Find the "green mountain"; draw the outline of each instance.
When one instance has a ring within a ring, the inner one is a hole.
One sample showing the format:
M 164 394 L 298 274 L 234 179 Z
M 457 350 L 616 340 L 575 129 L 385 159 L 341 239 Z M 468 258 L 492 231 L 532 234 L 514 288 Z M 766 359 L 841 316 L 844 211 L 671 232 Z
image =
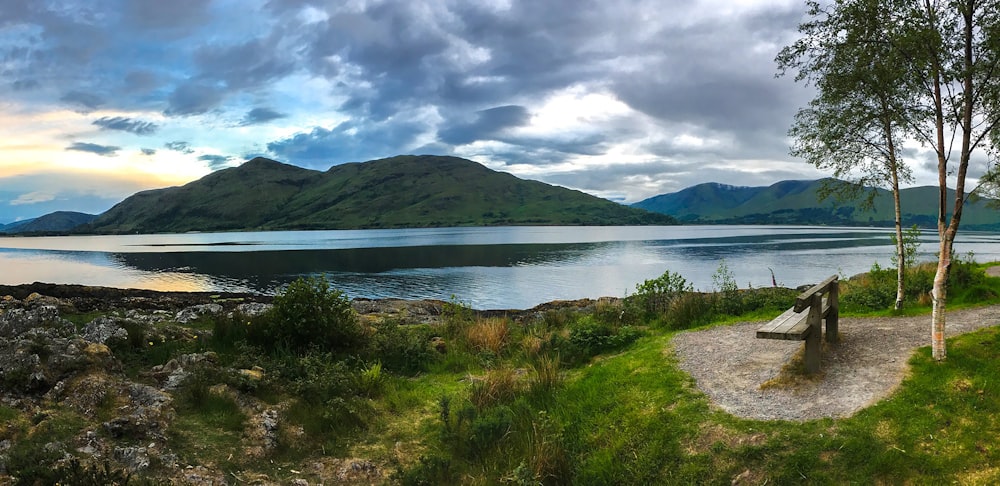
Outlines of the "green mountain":
M 812 181 L 784 181 L 765 187 L 737 187 L 714 183 L 699 184 L 674 193 L 659 195 L 636 203 L 631 206 L 673 216 L 683 223 L 730 224 L 784 224 L 893 226 L 894 214 L 891 192 L 883 189 L 869 189 L 875 192 L 874 205 L 871 210 L 861 210 L 862 200 L 838 201 L 833 198 L 820 199 L 819 193 L 824 184 L 847 184 L 841 181 L 827 179 Z M 936 227 L 938 191 L 936 187 L 926 186 L 903 189 L 900 194 L 904 226 L 918 225 L 927 228 Z M 1000 211 L 990 206 L 991 200 L 974 199 L 967 202 L 962 219 L 962 228 L 974 230 L 1000 230 Z M 948 190 L 949 204 L 954 200 L 954 191 Z
M 237 167 L 221 170 L 183 186 L 139 192 L 115 206 L 79 231 L 98 233 L 145 233 L 201 231 L 381 228 L 501 225 L 609 225 L 676 224 L 674 219 L 664 215 L 625 206 L 577 191 L 519 178 L 509 174 L 491 170 L 477 163 L 454 157 L 430 156 L 399 156 L 370 162 L 336 165 L 324 173 L 257 157 Z
M 39 217 L 6 225 L 0 226 L 0 232 L 9 234 L 32 233 L 54 233 L 67 232 L 79 226 L 93 221 L 98 216 L 90 214 L 68 211 L 57 211 Z

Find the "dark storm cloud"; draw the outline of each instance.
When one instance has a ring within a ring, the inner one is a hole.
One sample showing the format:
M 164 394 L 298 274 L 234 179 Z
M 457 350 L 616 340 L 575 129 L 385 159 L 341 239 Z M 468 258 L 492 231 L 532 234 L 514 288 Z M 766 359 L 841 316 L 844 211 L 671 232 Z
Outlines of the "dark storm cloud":
M 251 40 L 238 45 L 226 46 L 218 46 L 212 45 L 203 47 L 195 53 L 194 59 L 200 70 L 200 77 L 223 82 L 230 89 L 257 88 L 290 74 L 295 66 L 294 60 L 285 53 L 278 52 L 273 43 L 257 40 Z
M 101 127 L 104 130 L 112 130 L 123 131 L 140 135 L 149 135 L 155 133 L 160 127 L 154 123 L 120 116 L 118 117 L 102 117 L 92 122 L 93 125 Z
M 326 168 L 337 163 L 368 160 L 402 153 L 398 147 L 405 147 L 413 143 L 414 139 L 424 128 L 421 123 L 409 122 L 360 126 L 352 122 L 344 122 L 331 129 L 316 127 L 310 132 L 297 134 L 291 137 L 266 144 L 268 151 L 282 160 L 312 168 Z
M 181 116 L 202 114 L 217 107 L 221 102 L 225 95 L 224 91 L 215 86 L 196 82 L 187 82 L 177 87 L 169 96 L 167 100 L 168 106 L 164 113 L 169 116 Z
M 15 81 L 11 84 L 12 88 L 16 91 L 27 91 L 36 89 L 41 85 L 38 81 L 34 79 L 20 79 Z
M 77 151 L 93 153 L 102 156 L 112 156 L 117 155 L 117 152 L 122 148 L 117 146 L 107 146 L 98 144 L 81 142 L 76 142 L 64 149 L 68 151 Z
M 266 107 L 259 107 L 251 110 L 245 115 L 241 123 L 243 126 L 262 124 L 277 119 L 286 118 L 287 115 Z
M 146 93 L 160 86 L 161 82 L 157 75 L 149 71 L 142 70 L 128 72 L 124 78 L 124 88 L 127 92 L 134 93 Z
M 233 158 L 220 155 L 206 155 L 202 155 L 198 157 L 198 160 L 208 162 L 209 169 L 216 170 L 226 167 L 229 161 Z
M 164 147 L 169 150 L 180 152 L 186 154 L 190 154 L 194 152 L 190 147 L 190 143 L 183 141 L 175 141 L 171 142 L 164 143 Z
M 458 145 L 466 144 L 478 140 L 485 140 L 492 139 L 496 134 L 504 129 L 521 126 L 528 122 L 530 115 L 524 106 L 508 105 L 488 109 L 477 112 L 475 120 L 468 123 L 455 125 L 439 131 L 438 135 L 441 141 L 449 144 Z
M 124 4 L 125 21 L 130 25 L 140 29 L 167 30 L 184 30 L 209 20 L 208 6 L 211 0 L 126 0 Z
M 74 90 L 66 93 L 59 99 L 62 101 L 77 105 L 87 112 L 95 110 L 104 104 L 105 104 L 105 101 L 101 96 L 91 93 Z

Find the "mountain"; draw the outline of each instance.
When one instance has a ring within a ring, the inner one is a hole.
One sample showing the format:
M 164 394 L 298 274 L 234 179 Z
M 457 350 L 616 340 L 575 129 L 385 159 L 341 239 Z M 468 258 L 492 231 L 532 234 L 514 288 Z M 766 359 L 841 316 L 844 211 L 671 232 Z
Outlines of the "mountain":
M 183 186 L 139 192 L 114 206 L 80 231 L 98 233 L 144 233 L 200 231 L 383 228 L 495 225 L 605 225 L 676 224 L 674 219 L 664 215 L 625 206 L 577 191 L 519 178 L 461 158 L 425 155 L 421 156 L 400 156 L 366 162 L 337 165 L 325 172 L 306 169 L 263 158 L 255 158 L 237 167 L 221 170 Z
M 861 200 L 839 202 L 833 198 L 820 199 L 821 188 L 826 184 L 847 184 L 842 181 L 824 179 L 812 181 L 782 181 L 766 187 L 736 187 L 713 183 L 699 184 L 674 193 L 658 195 L 636 203 L 631 206 L 673 216 L 683 223 L 746 224 L 780 224 L 891 226 L 895 223 L 891 191 L 871 188 L 875 193 L 873 210 L 861 210 Z M 900 194 L 904 226 L 936 227 L 938 188 L 930 186 L 902 189 Z M 990 200 L 978 199 L 967 202 L 962 219 L 962 228 L 974 230 L 1000 230 L 1000 211 L 989 206 Z M 949 203 L 954 199 L 954 190 L 948 190 Z
M 57 211 L 32 219 L 8 224 L 0 227 L 0 232 L 11 234 L 22 233 L 56 233 L 67 232 L 79 226 L 93 221 L 97 216 L 95 215 L 77 212 L 65 211 Z

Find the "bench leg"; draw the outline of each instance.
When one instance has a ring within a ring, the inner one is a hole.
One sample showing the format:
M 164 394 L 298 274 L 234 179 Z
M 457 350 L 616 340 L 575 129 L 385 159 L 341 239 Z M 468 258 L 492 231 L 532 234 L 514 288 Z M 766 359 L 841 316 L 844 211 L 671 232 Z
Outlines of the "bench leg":
M 830 343 L 839 343 L 839 331 L 838 327 L 839 313 L 839 287 L 838 282 L 834 281 L 830 286 L 829 295 L 830 309 L 825 319 L 826 323 L 826 341 Z
M 818 328 L 811 329 L 805 340 L 805 349 L 804 362 L 806 372 L 811 374 L 819 371 L 821 362 L 821 333 Z
M 822 324 L 822 303 L 821 296 L 817 294 L 813 296 L 808 317 L 808 321 L 810 329 L 806 337 L 805 348 L 805 364 L 806 372 L 811 374 L 818 372 L 820 368 L 821 352 Z

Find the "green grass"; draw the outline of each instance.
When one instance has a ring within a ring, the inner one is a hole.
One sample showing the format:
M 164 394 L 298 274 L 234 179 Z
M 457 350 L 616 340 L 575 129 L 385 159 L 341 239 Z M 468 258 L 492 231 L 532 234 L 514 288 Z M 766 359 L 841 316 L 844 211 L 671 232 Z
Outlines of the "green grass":
M 995 441 L 1000 428 L 1000 328 L 990 328 L 948 340 L 949 360 L 936 364 L 924 347 L 911 360 L 912 373 L 890 397 L 846 419 L 823 419 L 801 423 L 739 419 L 713 408 L 669 350 L 676 331 L 660 320 L 636 321 L 627 301 L 621 307 L 603 308 L 589 317 L 556 311 L 522 323 L 504 323 L 481 321 L 461 308 L 451 309 L 442 324 L 434 326 L 382 326 L 371 350 L 360 346 L 358 354 L 254 348 L 237 338 L 199 343 L 184 340 L 148 343 L 146 332 L 129 338 L 115 353 L 136 373 L 183 353 L 210 349 L 219 353 L 218 363 L 245 369 L 258 364 L 265 370 L 261 381 L 249 381 L 209 365 L 173 393 L 176 418 L 168 427 L 169 445 L 183 463 L 200 464 L 243 475 L 254 471 L 289 480 L 286 470 L 328 457 L 369 459 L 402 484 L 729 484 L 738 476 L 746 484 L 946 483 L 989 484 L 1000 481 L 1000 450 Z M 15 465 L 40 475 L 46 471 L 33 465 L 53 460 L 41 447 L 52 440 L 68 441 L 88 428 L 82 417 L 58 408 L 33 415 L 3 404 L 0 421 L 13 424 L 0 437 L 15 440 Z M 713 313 L 702 328 L 755 319 L 768 320 L 792 303 L 794 292 L 760 289 L 742 293 L 737 315 L 725 314 L 711 299 L 683 311 Z M 258 461 L 243 457 L 249 412 L 240 404 L 255 398 L 281 410 L 279 448 Z M 953 281 L 949 308 L 997 302 L 1000 279 L 983 276 L 984 265 L 967 264 Z M 395 367 L 382 367 L 375 387 L 370 372 L 379 357 L 374 350 L 395 356 Z M 875 277 L 850 282 L 844 292 L 867 292 L 886 281 Z M 444 340 L 445 353 L 418 345 L 436 336 Z M 905 312 L 926 314 L 930 309 L 913 301 Z M 858 315 L 849 307 L 842 315 Z M 101 407 L 114 409 L 112 399 Z

